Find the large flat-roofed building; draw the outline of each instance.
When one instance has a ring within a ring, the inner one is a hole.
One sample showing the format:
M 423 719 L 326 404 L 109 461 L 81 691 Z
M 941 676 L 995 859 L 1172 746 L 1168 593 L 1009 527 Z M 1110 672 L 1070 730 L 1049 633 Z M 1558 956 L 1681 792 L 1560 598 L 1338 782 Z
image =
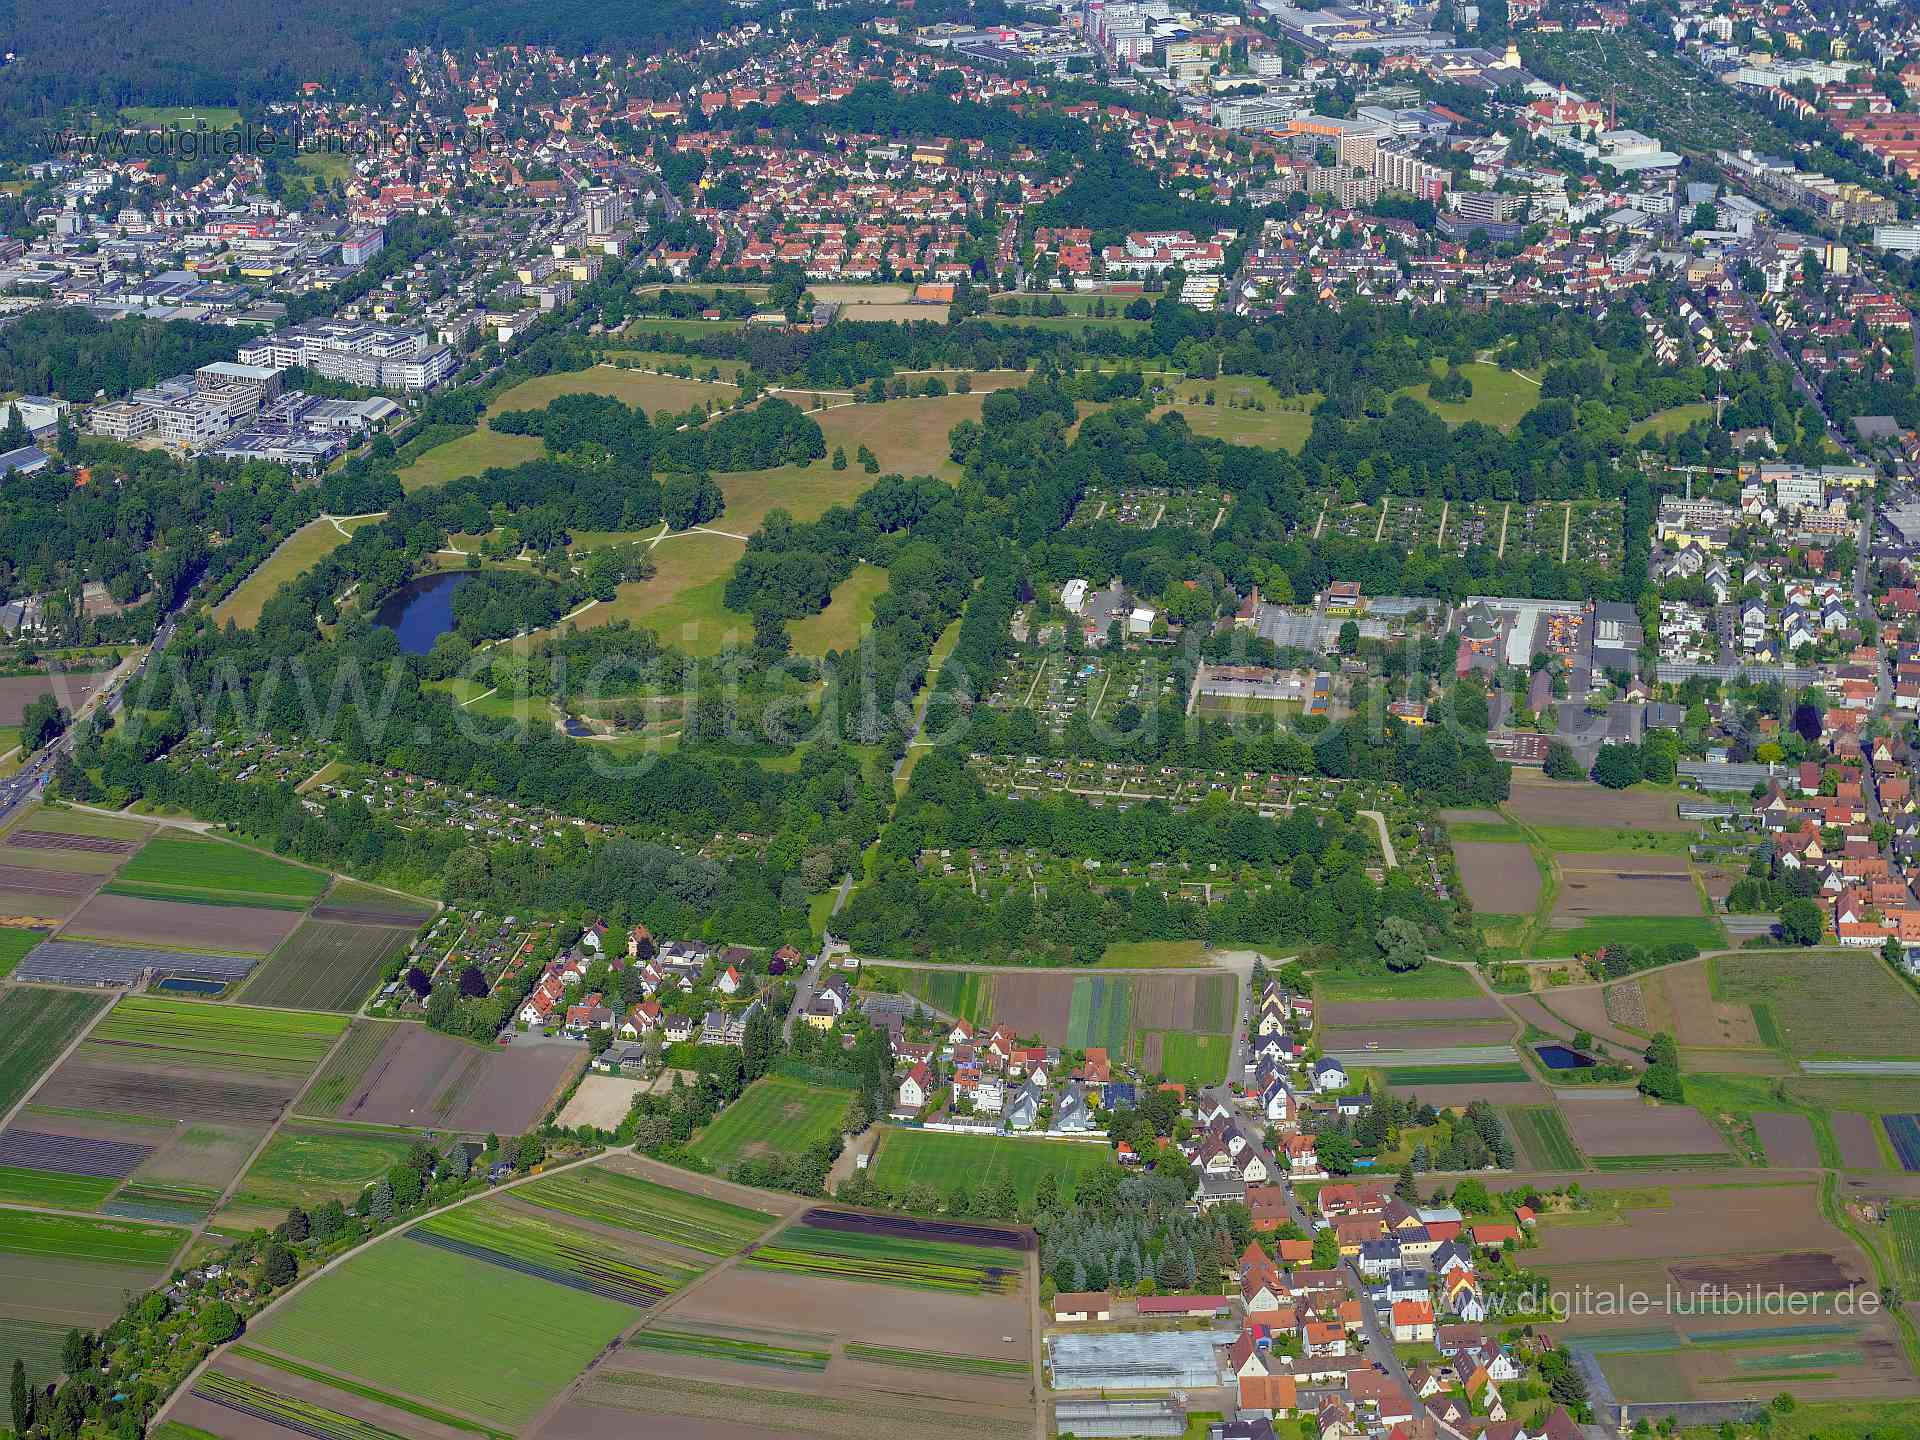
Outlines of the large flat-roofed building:
M 376 325 L 328 320 L 286 329 L 242 345 L 238 358 L 242 364 L 265 367 L 303 367 L 323 376 L 374 389 L 427 390 L 451 376 L 456 368 L 452 352 L 444 345 L 433 344 L 425 332 L 406 331 Z

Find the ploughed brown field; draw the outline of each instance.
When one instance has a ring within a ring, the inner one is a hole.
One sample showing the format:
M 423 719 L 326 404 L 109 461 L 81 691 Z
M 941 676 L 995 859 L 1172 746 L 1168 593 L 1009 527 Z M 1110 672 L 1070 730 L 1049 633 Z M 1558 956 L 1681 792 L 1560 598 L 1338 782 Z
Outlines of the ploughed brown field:
M 303 918 L 301 912 L 234 906 L 201 905 L 105 894 L 97 895 L 71 917 L 60 939 L 93 939 L 130 944 L 264 956 L 283 942 Z
M 1523 821 L 1565 826 L 1622 827 L 1665 831 L 1690 831 L 1698 825 L 1678 820 L 1675 796 L 1669 793 L 1609 790 L 1596 784 L 1549 781 L 1516 768 L 1506 808 Z
M 586 1060 L 585 1046 L 551 1043 L 484 1048 L 416 1025 L 395 1026 L 380 1052 L 335 1114 L 340 1118 L 371 1123 L 431 1127 L 466 1132 L 516 1134 L 539 1122 L 566 1081 Z
M 44 1107 L 153 1116 L 173 1120 L 269 1125 L 299 1086 L 258 1077 L 215 1073 L 184 1065 L 162 1065 L 130 1055 L 125 1059 L 107 1058 L 85 1045 L 36 1091 L 35 1102 Z
M 1538 903 L 1542 879 L 1527 846 L 1481 842 L 1455 842 L 1453 848 L 1461 880 L 1475 909 L 1483 914 L 1510 915 L 1531 913 Z
M 1614 1023 L 1608 1016 L 1603 987 L 1594 985 L 1562 988 L 1543 992 L 1533 996 L 1513 997 L 1510 1002 L 1520 1017 L 1564 1038 L 1571 1038 L 1570 1032 L 1583 1030 L 1616 1050 L 1633 1054 L 1643 1049 L 1647 1042 Z
M 1865 1114 L 1835 1111 L 1830 1114 L 1830 1122 L 1841 1153 L 1842 1162 L 1845 1168 L 1879 1170 L 1885 1167 L 1876 1138 L 1874 1117 Z
M 1676 1105 L 1651 1106 L 1636 1098 L 1608 1100 L 1562 1100 L 1562 1105 L 1575 1140 L 1583 1152 L 1592 1157 L 1666 1155 L 1698 1155 L 1724 1152 L 1725 1140 L 1695 1109 Z
M 42 695 L 50 694 L 71 714 L 102 687 L 110 671 L 95 672 L 3 677 L 0 681 L 0 725 L 14 726 L 20 723 L 29 704 Z
M 420 912 L 405 913 L 374 908 L 323 904 L 317 906 L 310 912 L 313 919 L 324 922 L 364 925 L 374 925 L 412 929 L 418 927 L 424 917 Z
M 1476 1100 L 1483 1100 L 1497 1106 L 1546 1104 L 1551 1098 L 1547 1088 L 1535 1081 L 1503 1083 L 1443 1084 L 1405 1087 L 1406 1093 L 1438 1108 L 1463 1108 Z
M 7 844 L 13 847 L 38 850 L 60 850 L 109 855 L 126 856 L 135 853 L 140 847 L 138 842 L 106 837 L 24 829 L 12 832 L 7 838 Z
M 1692 916 L 1701 914 L 1700 900 L 1687 872 L 1644 863 L 1639 855 L 1560 853 L 1555 858 L 1561 872 L 1561 887 L 1553 910 L 1554 917 L 1625 916 Z M 1656 861 L 1674 858 L 1655 856 Z
M 33 892 L 39 894 L 72 897 L 89 895 L 103 883 L 100 876 L 83 873 L 40 869 L 0 863 L 0 890 Z
M 1782 1168 L 1813 1168 L 1819 1165 L 1819 1156 L 1810 1121 L 1806 1115 L 1788 1112 L 1756 1112 L 1752 1117 L 1769 1163 Z
M 1348 1027 L 1426 1023 L 1440 1024 L 1504 1020 L 1506 1014 L 1496 1002 L 1484 996 L 1469 999 L 1402 1001 L 1333 1001 L 1318 1008 L 1317 1021 L 1323 1027 Z
M 1751 1004 L 1716 1000 L 1712 993 L 1705 959 L 1644 974 L 1640 980 L 1648 1011 L 1649 1031 L 1670 1031 L 1681 1047 L 1726 1048 L 1762 1048 Z
M 1539 1230 L 1540 1248 L 1530 1254 L 1530 1265 L 1558 1276 L 1561 1270 L 1587 1266 L 1604 1268 L 1629 1264 L 1686 1265 L 1706 1257 L 1763 1256 L 1802 1251 L 1852 1251 L 1844 1236 L 1825 1221 L 1819 1207 L 1819 1186 L 1812 1182 L 1749 1188 L 1725 1184 L 1730 1171 L 1695 1171 L 1690 1178 L 1661 1176 L 1603 1177 L 1595 1182 L 1605 1188 L 1630 1189 L 1659 1185 L 1670 1203 L 1626 1210 L 1619 1225 L 1542 1225 Z

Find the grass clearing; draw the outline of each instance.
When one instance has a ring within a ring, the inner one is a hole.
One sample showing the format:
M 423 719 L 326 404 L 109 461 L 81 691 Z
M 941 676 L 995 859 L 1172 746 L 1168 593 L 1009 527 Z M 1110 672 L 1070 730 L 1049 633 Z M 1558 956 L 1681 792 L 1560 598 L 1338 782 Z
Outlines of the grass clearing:
M 1726 936 L 1718 921 L 1702 916 L 1628 916 L 1590 918 L 1571 928 L 1547 928 L 1536 934 L 1531 953 L 1542 958 L 1572 958 L 1617 943 L 1644 947 L 1676 942 L 1691 943 L 1705 949 L 1725 946 Z
M 545 452 L 543 443 L 538 437 L 502 433 L 491 430 L 483 422 L 478 429 L 427 450 L 411 464 L 399 470 L 397 475 L 405 491 L 441 486 L 455 479 L 480 474 L 491 468 L 511 468 L 541 457 Z
M 1320 1002 L 1468 999 L 1479 998 L 1481 992 L 1468 971 L 1455 965 L 1428 963 L 1415 970 L 1399 973 L 1390 972 L 1384 968 L 1322 969 L 1314 973 L 1314 988 Z
M 1163 1033 L 1161 1069 L 1169 1081 L 1195 1087 L 1216 1085 L 1225 1082 L 1231 1052 L 1231 1037 L 1223 1034 L 1199 1034 L 1169 1031 Z
M 319 518 L 298 529 L 232 591 L 213 612 L 214 624 L 223 627 L 230 621 L 243 630 L 253 628 L 265 604 L 283 585 L 304 573 L 349 538 L 353 530 L 373 522 L 366 518 L 342 521 L 339 525 L 327 518 Z
M 666 539 L 650 551 L 657 571 L 649 580 L 620 583 L 615 600 L 593 606 L 570 623 L 582 629 L 623 620 L 656 632 L 662 641 L 702 657 L 718 654 L 730 638 L 743 645 L 751 645 L 753 626 L 751 617 L 728 609 L 723 598 L 726 582 L 744 549 L 741 541 L 719 534 L 685 533 Z
M 351 1205 L 366 1185 L 375 1181 L 406 1156 L 412 1138 L 369 1130 L 338 1130 L 288 1125 L 278 1131 L 243 1178 L 233 1199 L 233 1206 L 282 1213 L 297 1203 L 306 1209 L 331 1197 Z
M 356 1379 L 477 1417 L 492 1417 L 514 1428 L 525 1425 L 635 1317 L 633 1308 L 436 1248 L 398 1239 L 373 1246 L 294 1294 L 253 1336 L 259 1343 L 297 1359 L 338 1369 Z
M 831 651 L 845 651 L 856 645 L 873 620 L 875 600 L 887 589 L 888 577 L 886 570 L 862 563 L 834 590 L 828 607 L 820 614 L 793 621 L 789 627 L 793 652 L 800 655 L 823 657 Z
M 1106 1145 L 1063 1140 L 1026 1139 L 906 1129 L 887 1129 L 872 1167 L 874 1182 L 899 1195 L 916 1184 L 929 1184 L 944 1197 L 963 1184 L 976 1194 L 1010 1177 L 1024 1205 L 1032 1201 L 1042 1178 L 1051 1174 L 1063 1199 L 1073 1196 L 1081 1179 L 1112 1164 Z
M 102 1007 L 104 1001 L 98 996 L 78 992 L 47 989 L 13 988 L 0 998 L 0 1113 L 4 1113 L 28 1093 L 50 1065 Z
M 1208 950 L 1205 942 L 1197 940 L 1115 942 L 1108 945 L 1094 968 L 1205 968 Z
M 126 864 L 106 889 L 108 893 L 142 898 L 279 909 L 303 909 L 326 889 L 331 877 L 325 872 L 291 864 L 246 848 L 215 841 L 168 835 L 156 837 Z
M 1461 403 L 1435 402 L 1430 395 L 1430 384 L 1420 384 L 1394 393 L 1389 402 L 1401 395 L 1411 395 L 1452 426 L 1477 421 L 1507 431 L 1540 402 L 1541 386 L 1527 378 L 1497 365 L 1476 361 L 1460 367 L 1473 386 L 1473 394 Z
M 754 1083 L 695 1139 L 690 1149 L 724 1175 L 740 1159 L 774 1155 L 796 1155 L 840 1132 L 853 1098 L 850 1091 L 814 1085 L 784 1076 L 769 1075 Z
M 1630 445 L 1649 434 L 1664 438 L 1688 429 L 1694 424 L 1712 417 L 1714 408 L 1710 403 L 1697 402 L 1673 407 L 1656 413 L 1630 426 L 1626 435 L 1626 442 Z
M 601 365 L 586 370 L 550 373 L 527 380 L 500 395 L 488 407 L 491 414 L 543 409 L 561 395 L 592 394 L 609 396 L 644 410 L 650 419 L 662 410 L 676 414 L 711 403 L 717 410 L 727 408 L 740 393 L 737 386 L 723 382 L 707 382 Z

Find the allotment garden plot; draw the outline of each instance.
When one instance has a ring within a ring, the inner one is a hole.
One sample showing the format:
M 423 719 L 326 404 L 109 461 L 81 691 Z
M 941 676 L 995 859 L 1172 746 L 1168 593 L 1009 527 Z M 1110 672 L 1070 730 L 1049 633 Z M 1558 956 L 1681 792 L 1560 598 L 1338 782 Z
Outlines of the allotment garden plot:
M 517 1134 L 537 1124 L 586 1057 L 586 1046 L 568 1042 L 523 1044 L 510 1047 L 483 1047 L 414 1024 L 357 1020 L 350 1036 L 301 1102 L 303 1115 L 386 1125 L 430 1127 L 470 1134 Z
M 821 1208 L 756 1248 L 746 1262 L 718 1273 L 683 1299 L 670 1301 L 590 1373 L 539 1435 L 556 1440 L 607 1440 L 636 1431 L 693 1436 L 791 1435 L 793 1414 L 805 1412 L 809 1433 L 846 1440 L 939 1440 L 957 1433 L 1008 1440 L 1032 1434 L 1031 1300 L 1024 1280 L 1029 1236 L 1019 1231 L 871 1217 Z

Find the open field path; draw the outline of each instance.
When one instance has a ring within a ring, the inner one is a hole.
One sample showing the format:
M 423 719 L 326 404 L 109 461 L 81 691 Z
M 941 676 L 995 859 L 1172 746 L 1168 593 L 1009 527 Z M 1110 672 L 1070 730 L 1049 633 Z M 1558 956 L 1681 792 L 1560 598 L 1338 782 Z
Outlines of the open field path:
M 1356 813 L 1373 821 L 1377 830 L 1387 868 L 1397 868 L 1396 852 L 1390 837 L 1385 816 L 1379 810 L 1360 810 Z

